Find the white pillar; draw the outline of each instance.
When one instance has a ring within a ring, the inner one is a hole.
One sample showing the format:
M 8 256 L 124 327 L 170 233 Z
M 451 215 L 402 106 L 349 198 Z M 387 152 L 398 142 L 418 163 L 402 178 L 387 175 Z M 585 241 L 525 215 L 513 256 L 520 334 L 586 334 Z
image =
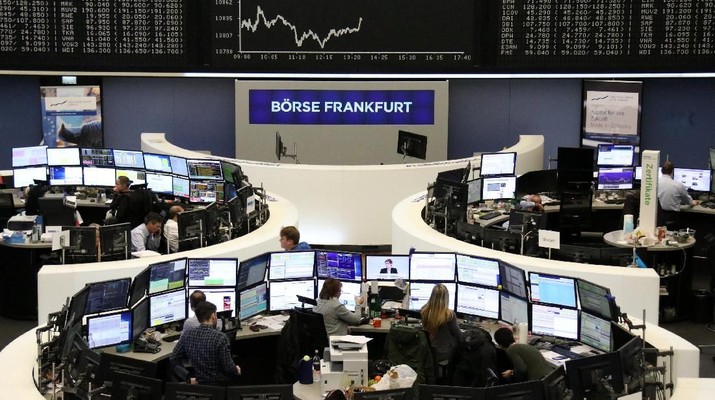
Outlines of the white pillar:
M 655 236 L 655 231 L 657 223 L 658 200 L 657 199 L 659 170 L 660 166 L 659 157 L 661 152 L 652 150 L 646 150 L 642 152 L 642 159 L 641 163 L 642 169 L 641 181 L 639 226 L 644 233 Z

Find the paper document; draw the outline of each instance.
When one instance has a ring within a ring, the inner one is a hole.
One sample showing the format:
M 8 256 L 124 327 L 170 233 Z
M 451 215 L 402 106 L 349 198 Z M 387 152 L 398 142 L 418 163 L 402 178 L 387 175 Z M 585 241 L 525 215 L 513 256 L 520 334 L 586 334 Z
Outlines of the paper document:
M 366 344 L 372 339 L 365 336 L 359 335 L 346 335 L 344 336 L 330 336 L 330 341 L 335 344 L 340 342 L 345 343 L 362 344 Z

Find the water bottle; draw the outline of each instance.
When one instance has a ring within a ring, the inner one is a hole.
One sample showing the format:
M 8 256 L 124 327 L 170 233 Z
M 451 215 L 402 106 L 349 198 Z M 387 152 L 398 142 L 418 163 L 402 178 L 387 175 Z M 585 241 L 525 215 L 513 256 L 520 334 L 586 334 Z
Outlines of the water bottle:
M 321 380 L 321 359 L 319 355 L 319 351 L 316 349 L 312 360 L 313 370 L 313 383 L 319 383 Z
M 36 243 L 40 241 L 40 229 L 38 225 L 36 223 L 33 227 L 31 235 L 31 241 L 32 243 Z

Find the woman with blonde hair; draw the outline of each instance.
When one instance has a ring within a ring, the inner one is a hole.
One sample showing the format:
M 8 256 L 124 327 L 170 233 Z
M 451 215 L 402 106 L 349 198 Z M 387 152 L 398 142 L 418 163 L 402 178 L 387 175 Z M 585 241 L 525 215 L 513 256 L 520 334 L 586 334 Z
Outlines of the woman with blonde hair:
M 457 323 L 456 315 L 452 310 L 448 308 L 449 293 L 445 285 L 439 283 L 434 286 L 429 301 L 421 308 L 421 317 L 422 325 L 429 335 L 436 363 L 444 365 L 450 358 L 455 349 L 462 341 L 462 335 Z

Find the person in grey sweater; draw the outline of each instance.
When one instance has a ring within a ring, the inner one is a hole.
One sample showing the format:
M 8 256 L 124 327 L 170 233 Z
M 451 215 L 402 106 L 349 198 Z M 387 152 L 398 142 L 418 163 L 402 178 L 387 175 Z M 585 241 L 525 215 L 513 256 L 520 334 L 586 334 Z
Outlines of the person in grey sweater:
M 494 338 L 498 345 L 506 351 L 507 355 L 513 366 L 513 370 L 503 371 L 502 376 L 507 379 L 511 378 L 513 382 L 518 382 L 534 380 L 538 380 L 552 371 L 555 368 L 549 364 L 537 348 L 526 344 L 515 343 L 514 335 L 510 328 L 501 328 L 494 332 Z
M 367 318 L 362 319 L 360 314 L 347 309 L 347 308 L 339 299 L 341 292 L 342 284 L 338 279 L 330 278 L 324 282 L 319 295 L 314 311 L 323 315 L 324 322 L 326 330 L 328 336 L 339 335 L 348 335 L 348 326 L 355 326 L 367 323 Z M 364 296 L 360 296 L 356 302 L 356 308 L 364 302 Z

